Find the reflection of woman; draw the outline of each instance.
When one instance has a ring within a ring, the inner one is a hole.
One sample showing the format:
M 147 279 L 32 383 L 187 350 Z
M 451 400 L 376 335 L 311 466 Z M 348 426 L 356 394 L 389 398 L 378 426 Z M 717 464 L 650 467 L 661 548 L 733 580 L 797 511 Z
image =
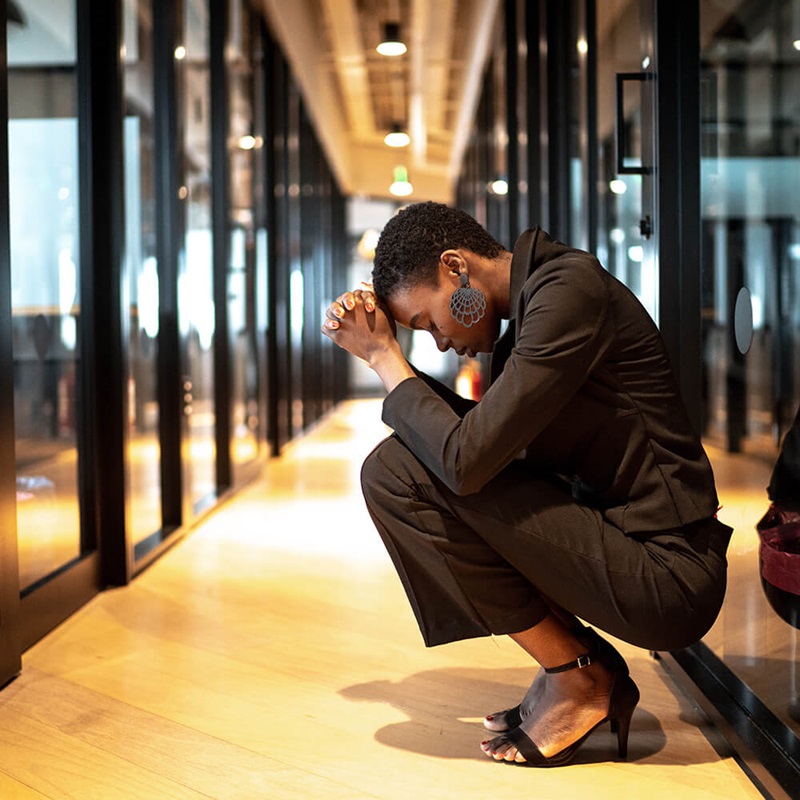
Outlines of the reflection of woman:
M 361 474 L 368 508 L 395 564 L 427 645 L 492 634 L 508 634 L 543 667 L 518 707 L 487 716 L 483 724 L 498 735 L 481 746 L 494 759 L 550 766 L 567 763 L 588 734 L 607 719 L 616 725 L 620 755 L 625 756 L 629 722 L 640 695 L 619 652 L 577 618 L 647 649 L 675 649 L 699 640 L 717 616 L 724 593 L 729 529 L 714 519 L 717 501 L 711 468 L 686 416 L 658 331 L 635 297 L 591 256 L 555 241 L 539 229 L 524 232 L 511 255 L 468 215 L 436 203 L 409 206 L 387 223 L 375 253 L 372 291 L 346 292 L 328 307 L 322 332 L 370 365 L 387 388 L 382 417 L 396 432 L 369 455 Z M 478 404 L 464 399 L 411 368 L 395 339 L 394 324 L 430 332 L 440 349 L 468 355 L 492 352 L 492 383 Z
M 798 408 L 793 424 L 784 437 L 778 458 L 772 472 L 770 482 L 767 488 L 767 493 L 771 502 L 769 508 L 757 526 L 761 530 L 775 527 L 792 522 L 800 522 L 800 408 Z

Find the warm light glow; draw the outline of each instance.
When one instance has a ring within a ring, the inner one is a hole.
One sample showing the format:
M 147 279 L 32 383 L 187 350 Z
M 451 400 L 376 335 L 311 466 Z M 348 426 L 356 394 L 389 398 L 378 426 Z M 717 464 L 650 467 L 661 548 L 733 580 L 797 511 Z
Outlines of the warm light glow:
M 410 195 L 413 191 L 413 187 L 408 178 L 407 169 L 403 166 L 399 166 L 394 169 L 393 177 L 394 181 L 389 188 L 392 195 L 403 197 Z
M 508 182 L 504 179 L 496 179 L 490 183 L 489 189 L 493 194 L 503 196 L 508 194 Z
M 386 134 L 384 140 L 385 144 L 391 147 L 402 147 L 407 146 L 410 142 L 410 136 L 405 131 L 399 130 L 393 130 Z
M 796 50 L 800 50 L 800 39 L 795 39 L 793 42 L 793 46 Z
M 582 38 L 577 43 L 577 49 L 579 53 L 584 54 L 588 53 L 588 44 L 586 40 Z
M 411 183 L 407 181 L 396 181 L 391 184 L 390 189 L 391 194 L 395 196 L 402 197 L 408 196 L 413 193 L 413 187 Z
M 367 261 L 371 261 L 374 259 L 375 251 L 380 235 L 376 229 L 370 228 L 364 232 L 358 244 L 357 249 L 360 256 Z
M 174 56 L 176 60 L 183 60 L 186 56 L 187 52 L 185 47 L 182 45 L 178 45 L 174 51 Z
M 407 48 L 405 44 L 401 42 L 383 42 L 378 45 L 376 49 L 379 54 L 389 57 L 396 57 L 404 54 L 407 52 Z
M 238 141 L 238 148 L 245 150 L 250 150 L 261 147 L 264 141 L 259 137 L 247 134 L 240 137 Z
M 624 180 L 620 179 L 615 179 L 609 182 L 609 186 L 610 190 L 615 194 L 620 195 L 624 194 L 627 190 L 627 186 Z

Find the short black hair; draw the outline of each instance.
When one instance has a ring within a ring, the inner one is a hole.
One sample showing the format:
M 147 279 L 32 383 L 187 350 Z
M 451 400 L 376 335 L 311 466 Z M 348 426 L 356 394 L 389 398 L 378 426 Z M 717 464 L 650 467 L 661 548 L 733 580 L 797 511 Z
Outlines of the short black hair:
M 496 257 L 505 250 L 475 219 L 465 212 L 440 203 L 424 202 L 404 207 L 387 222 L 380 236 L 375 252 L 372 274 L 373 290 L 378 297 L 387 298 L 398 289 L 421 285 L 435 285 L 438 264 L 441 254 L 448 249 L 464 248 L 478 255 L 490 258 Z

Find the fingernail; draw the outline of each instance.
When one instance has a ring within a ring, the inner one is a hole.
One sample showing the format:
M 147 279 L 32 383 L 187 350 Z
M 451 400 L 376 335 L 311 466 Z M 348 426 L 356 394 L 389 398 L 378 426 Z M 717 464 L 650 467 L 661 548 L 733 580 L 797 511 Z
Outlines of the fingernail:
M 344 313 L 340 308 L 336 308 L 335 310 L 334 308 L 334 313 L 337 317 L 341 318 L 344 314 Z
M 486 718 L 487 721 L 493 721 L 494 718 L 493 715 L 487 715 Z

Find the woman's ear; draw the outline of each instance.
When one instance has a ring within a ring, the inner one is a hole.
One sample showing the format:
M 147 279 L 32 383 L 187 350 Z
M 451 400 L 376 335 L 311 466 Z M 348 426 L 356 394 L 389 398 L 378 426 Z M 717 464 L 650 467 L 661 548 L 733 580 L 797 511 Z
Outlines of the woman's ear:
M 450 249 L 443 252 L 440 257 L 440 262 L 447 270 L 451 277 L 458 277 L 461 273 L 465 271 L 465 263 L 463 257 L 457 250 Z

